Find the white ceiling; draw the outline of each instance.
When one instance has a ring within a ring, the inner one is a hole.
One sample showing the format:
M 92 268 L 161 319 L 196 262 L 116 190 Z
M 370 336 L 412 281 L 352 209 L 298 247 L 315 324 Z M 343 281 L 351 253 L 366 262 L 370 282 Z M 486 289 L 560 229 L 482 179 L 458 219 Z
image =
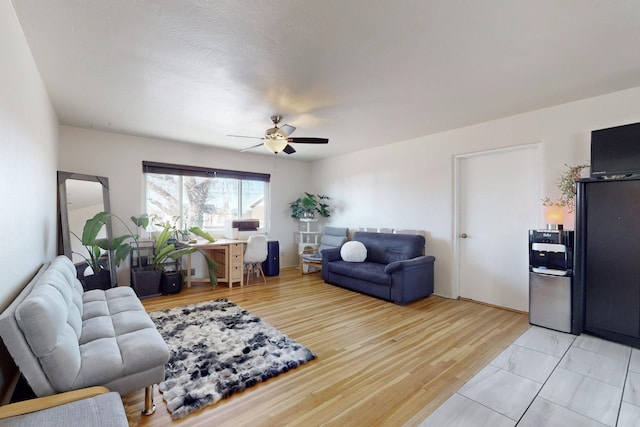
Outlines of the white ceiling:
M 640 86 L 640 0 L 302 0 L 13 0 L 14 7 L 61 124 L 196 143 L 238 150 L 261 141 L 226 137 L 228 133 L 262 137 L 274 112 L 284 116 L 283 122 L 298 127 L 292 136 L 329 137 L 329 145 L 295 145 L 297 160 L 311 160 L 377 146 L 628 88 Z M 262 146 L 252 152 L 269 154 Z

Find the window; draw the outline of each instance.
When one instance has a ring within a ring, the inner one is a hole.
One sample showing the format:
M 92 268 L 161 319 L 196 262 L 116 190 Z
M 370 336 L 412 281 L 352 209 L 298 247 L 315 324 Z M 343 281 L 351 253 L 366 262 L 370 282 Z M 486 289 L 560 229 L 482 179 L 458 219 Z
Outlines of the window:
M 146 202 L 145 212 L 160 222 L 173 222 L 174 218 L 178 218 L 177 224 L 178 228 L 197 226 L 209 231 L 223 230 L 226 220 L 238 218 L 259 219 L 261 228 L 266 228 L 267 218 L 267 211 L 265 207 L 268 197 L 270 175 L 265 174 L 148 162 L 142 163 L 145 180 Z

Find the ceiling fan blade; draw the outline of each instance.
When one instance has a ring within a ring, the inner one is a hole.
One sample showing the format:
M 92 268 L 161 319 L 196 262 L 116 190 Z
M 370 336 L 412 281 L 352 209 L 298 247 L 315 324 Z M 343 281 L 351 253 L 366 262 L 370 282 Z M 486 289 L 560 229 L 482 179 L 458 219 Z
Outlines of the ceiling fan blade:
M 253 146 L 245 148 L 241 150 L 240 151 L 240 152 L 244 152 L 261 146 L 265 143 L 260 143 L 258 144 L 257 144 Z
M 286 153 L 287 154 L 292 154 L 296 152 L 296 150 L 290 145 L 286 145 L 282 151 Z
M 281 132 L 282 133 L 283 133 L 285 137 L 288 136 L 296 130 L 296 128 L 287 124 L 285 124 L 279 128 Z
M 225 135 L 228 137 L 235 137 L 244 138 L 257 139 L 264 140 L 264 137 L 255 137 L 251 136 L 237 135 Z
M 326 144 L 330 141 L 326 138 L 320 138 L 298 137 L 294 137 L 292 138 L 288 138 L 288 142 L 293 143 L 300 143 L 319 144 Z

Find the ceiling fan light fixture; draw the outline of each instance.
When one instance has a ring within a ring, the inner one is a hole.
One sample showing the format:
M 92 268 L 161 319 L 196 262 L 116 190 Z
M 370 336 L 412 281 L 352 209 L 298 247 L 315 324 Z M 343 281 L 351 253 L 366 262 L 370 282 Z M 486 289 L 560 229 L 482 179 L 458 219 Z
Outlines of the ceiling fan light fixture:
M 264 146 L 270 151 L 275 154 L 276 154 L 283 151 L 284 149 L 288 144 L 288 143 L 287 139 L 273 138 L 275 139 L 267 138 L 264 142 Z
M 246 151 L 263 145 L 272 153 L 277 154 L 284 151 L 287 154 L 292 154 L 297 151 L 288 143 L 319 144 L 324 144 L 328 143 L 328 139 L 324 138 L 309 138 L 305 137 L 301 138 L 290 138 L 289 135 L 295 131 L 295 127 L 287 124 L 277 127 L 283 117 L 275 115 L 271 117 L 274 127 L 270 128 L 265 131 L 265 135 L 261 138 L 239 135 L 228 135 L 228 136 L 260 139 L 265 142 L 239 151 Z
M 268 139 L 285 139 L 289 136 L 288 135 L 283 129 L 276 127 L 268 129 L 265 133 L 265 138 Z

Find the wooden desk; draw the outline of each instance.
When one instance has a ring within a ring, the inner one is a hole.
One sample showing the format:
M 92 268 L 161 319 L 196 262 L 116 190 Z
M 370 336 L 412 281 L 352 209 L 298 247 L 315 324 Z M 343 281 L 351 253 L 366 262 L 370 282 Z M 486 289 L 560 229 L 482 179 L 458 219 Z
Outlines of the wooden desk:
M 217 263 L 218 267 L 216 271 L 218 283 L 225 283 L 231 288 L 234 282 L 239 282 L 243 287 L 243 261 L 244 245 L 247 241 L 227 239 L 219 239 L 214 242 L 200 241 L 194 244 L 184 244 L 187 246 L 196 248 L 204 252 Z M 191 254 L 187 254 L 187 269 L 186 281 L 187 287 L 191 287 L 191 282 L 206 283 L 210 282 L 208 277 L 192 277 L 191 270 Z

